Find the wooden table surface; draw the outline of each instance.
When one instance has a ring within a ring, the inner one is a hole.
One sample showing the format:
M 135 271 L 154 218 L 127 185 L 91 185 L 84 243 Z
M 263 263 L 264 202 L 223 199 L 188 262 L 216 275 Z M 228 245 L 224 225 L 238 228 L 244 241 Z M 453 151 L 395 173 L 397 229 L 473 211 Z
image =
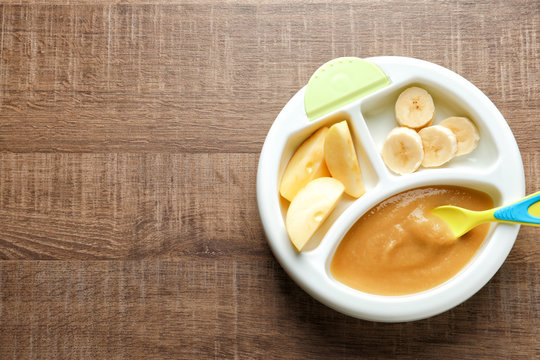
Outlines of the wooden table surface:
M 510 256 L 488 285 L 463 304 L 436 317 L 412 323 L 386 324 L 356 320 L 330 309 L 310 297 L 291 280 L 273 257 L 265 239 L 256 204 L 255 183 L 258 157 L 267 132 L 281 108 L 323 62 L 341 56 L 403 55 L 429 60 L 463 75 L 490 97 L 508 121 L 522 153 L 528 192 L 540 191 L 540 1 L 518 1 L 304 1 L 163 1 L 156 4 L 73 1 L 62 4 L 1 5 L 0 72 L 0 359 L 270 358 L 311 359 L 346 358 L 442 358 L 531 359 L 540 357 L 540 232 L 535 228 L 522 228 Z

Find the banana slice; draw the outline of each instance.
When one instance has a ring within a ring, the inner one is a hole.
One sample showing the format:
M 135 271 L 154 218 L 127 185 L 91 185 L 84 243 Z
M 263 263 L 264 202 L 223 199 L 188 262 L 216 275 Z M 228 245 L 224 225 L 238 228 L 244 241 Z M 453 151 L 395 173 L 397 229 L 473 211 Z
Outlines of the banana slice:
M 395 113 L 396 119 L 401 126 L 405 126 L 410 128 L 417 129 L 431 125 L 432 121 L 433 121 L 435 109 L 433 100 L 430 94 L 424 89 L 417 87 L 411 87 L 402 92 L 397 99 L 395 106 Z
M 455 135 L 457 139 L 457 149 L 456 156 L 467 154 L 473 151 L 477 147 L 479 139 L 479 134 L 478 130 L 471 120 L 465 117 L 449 117 L 441 122 L 440 125 L 445 127 L 451 130 Z
M 381 155 L 386 165 L 393 171 L 399 174 L 406 174 L 411 173 L 418 169 L 424 158 L 424 153 L 422 145 L 422 140 L 416 131 L 405 127 L 399 127 L 393 129 L 388 135 L 383 145 Z
M 418 133 L 422 140 L 424 155 L 422 166 L 427 167 L 437 167 L 447 162 L 455 156 L 457 149 L 457 142 L 456 137 L 450 129 L 440 125 L 434 125 L 422 129 Z

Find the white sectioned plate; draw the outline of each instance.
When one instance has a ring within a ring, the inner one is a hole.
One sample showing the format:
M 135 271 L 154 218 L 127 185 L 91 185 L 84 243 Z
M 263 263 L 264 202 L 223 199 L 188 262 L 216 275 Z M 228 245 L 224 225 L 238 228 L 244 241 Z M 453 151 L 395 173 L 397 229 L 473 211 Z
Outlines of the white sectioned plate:
M 283 268 L 307 292 L 326 305 L 351 316 L 363 319 L 386 322 L 412 321 L 439 314 L 463 302 L 485 285 L 501 266 L 512 248 L 519 230 L 519 225 L 504 224 L 492 225 L 483 245 L 467 266 L 447 282 L 423 292 L 401 296 L 382 296 L 365 293 L 351 288 L 335 280 L 330 273 L 330 262 L 339 243 L 350 228 L 364 213 L 383 200 L 402 191 L 426 185 L 458 185 L 478 189 L 491 195 L 496 206 L 513 202 L 525 195 L 524 171 L 520 153 L 512 133 L 504 118 L 491 101 L 474 85 L 454 72 L 429 62 L 410 58 L 386 56 L 364 59 L 380 67 L 390 80 L 390 84 L 313 121 L 309 120 L 304 109 L 305 86 L 295 94 L 278 115 L 267 136 L 260 156 L 257 178 L 257 197 L 260 214 L 270 247 Z M 337 207 L 300 254 L 296 251 L 290 241 L 285 228 L 286 201 L 279 197 L 278 186 L 284 170 L 295 149 L 315 130 L 344 118 L 348 118 L 365 182 L 366 194 L 358 199 L 341 200 Z M 440 168 L 421 169 L 414 173 L 402 176 L 390 173 L 379 155 L 385 137 L 392 128 L 397 126 L 394 115 L 394 104 L 401 91 L 412 85 L 423 87 L 433 96 L 436 110 L 434 125 L 449 116 L 466 116 L 474 121 L 480 132 L 479 147 L 468 155 L 456 158 Z

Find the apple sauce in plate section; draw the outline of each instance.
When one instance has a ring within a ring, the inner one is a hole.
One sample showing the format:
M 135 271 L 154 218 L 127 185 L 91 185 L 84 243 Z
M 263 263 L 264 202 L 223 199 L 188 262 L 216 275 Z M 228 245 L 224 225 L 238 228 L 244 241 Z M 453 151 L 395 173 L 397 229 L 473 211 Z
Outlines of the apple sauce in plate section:
M 335 279 L 352 288 L 368 293 L 379 295 L 405 295 L 427 290 L 441 284 L 455 275 L 468 263 L 480 247 L 489 229 L 489 224 L 480 225 L 458 239 L 453 238 L 444 222 L 429 211 L 440 205 L 454 205 L 473 210 L 486 210 L 493 207 L 493 199 L 485 193 L 465 187 L 449 186 L 426 186 L 402 192 L 383 201 L 364 214 L 347 233 L 337 248 L 330 265 L 330 271 Z

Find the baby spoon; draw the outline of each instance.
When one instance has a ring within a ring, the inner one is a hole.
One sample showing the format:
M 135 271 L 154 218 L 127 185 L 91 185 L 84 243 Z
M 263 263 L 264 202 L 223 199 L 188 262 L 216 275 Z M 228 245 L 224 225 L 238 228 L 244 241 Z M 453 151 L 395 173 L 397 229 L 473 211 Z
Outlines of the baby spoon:
M 449 226 L 453 234 L 457 238 L 463 235 L 473 228 L 483 223 L 490 222 L 515 223 L 536 226 L 540 226 L 540 191 L 524 198 L 513 204 L 483 211 L 473 211 L 454 206 L 442 206 L 432 209 L 431 212 L 444 220 Z

